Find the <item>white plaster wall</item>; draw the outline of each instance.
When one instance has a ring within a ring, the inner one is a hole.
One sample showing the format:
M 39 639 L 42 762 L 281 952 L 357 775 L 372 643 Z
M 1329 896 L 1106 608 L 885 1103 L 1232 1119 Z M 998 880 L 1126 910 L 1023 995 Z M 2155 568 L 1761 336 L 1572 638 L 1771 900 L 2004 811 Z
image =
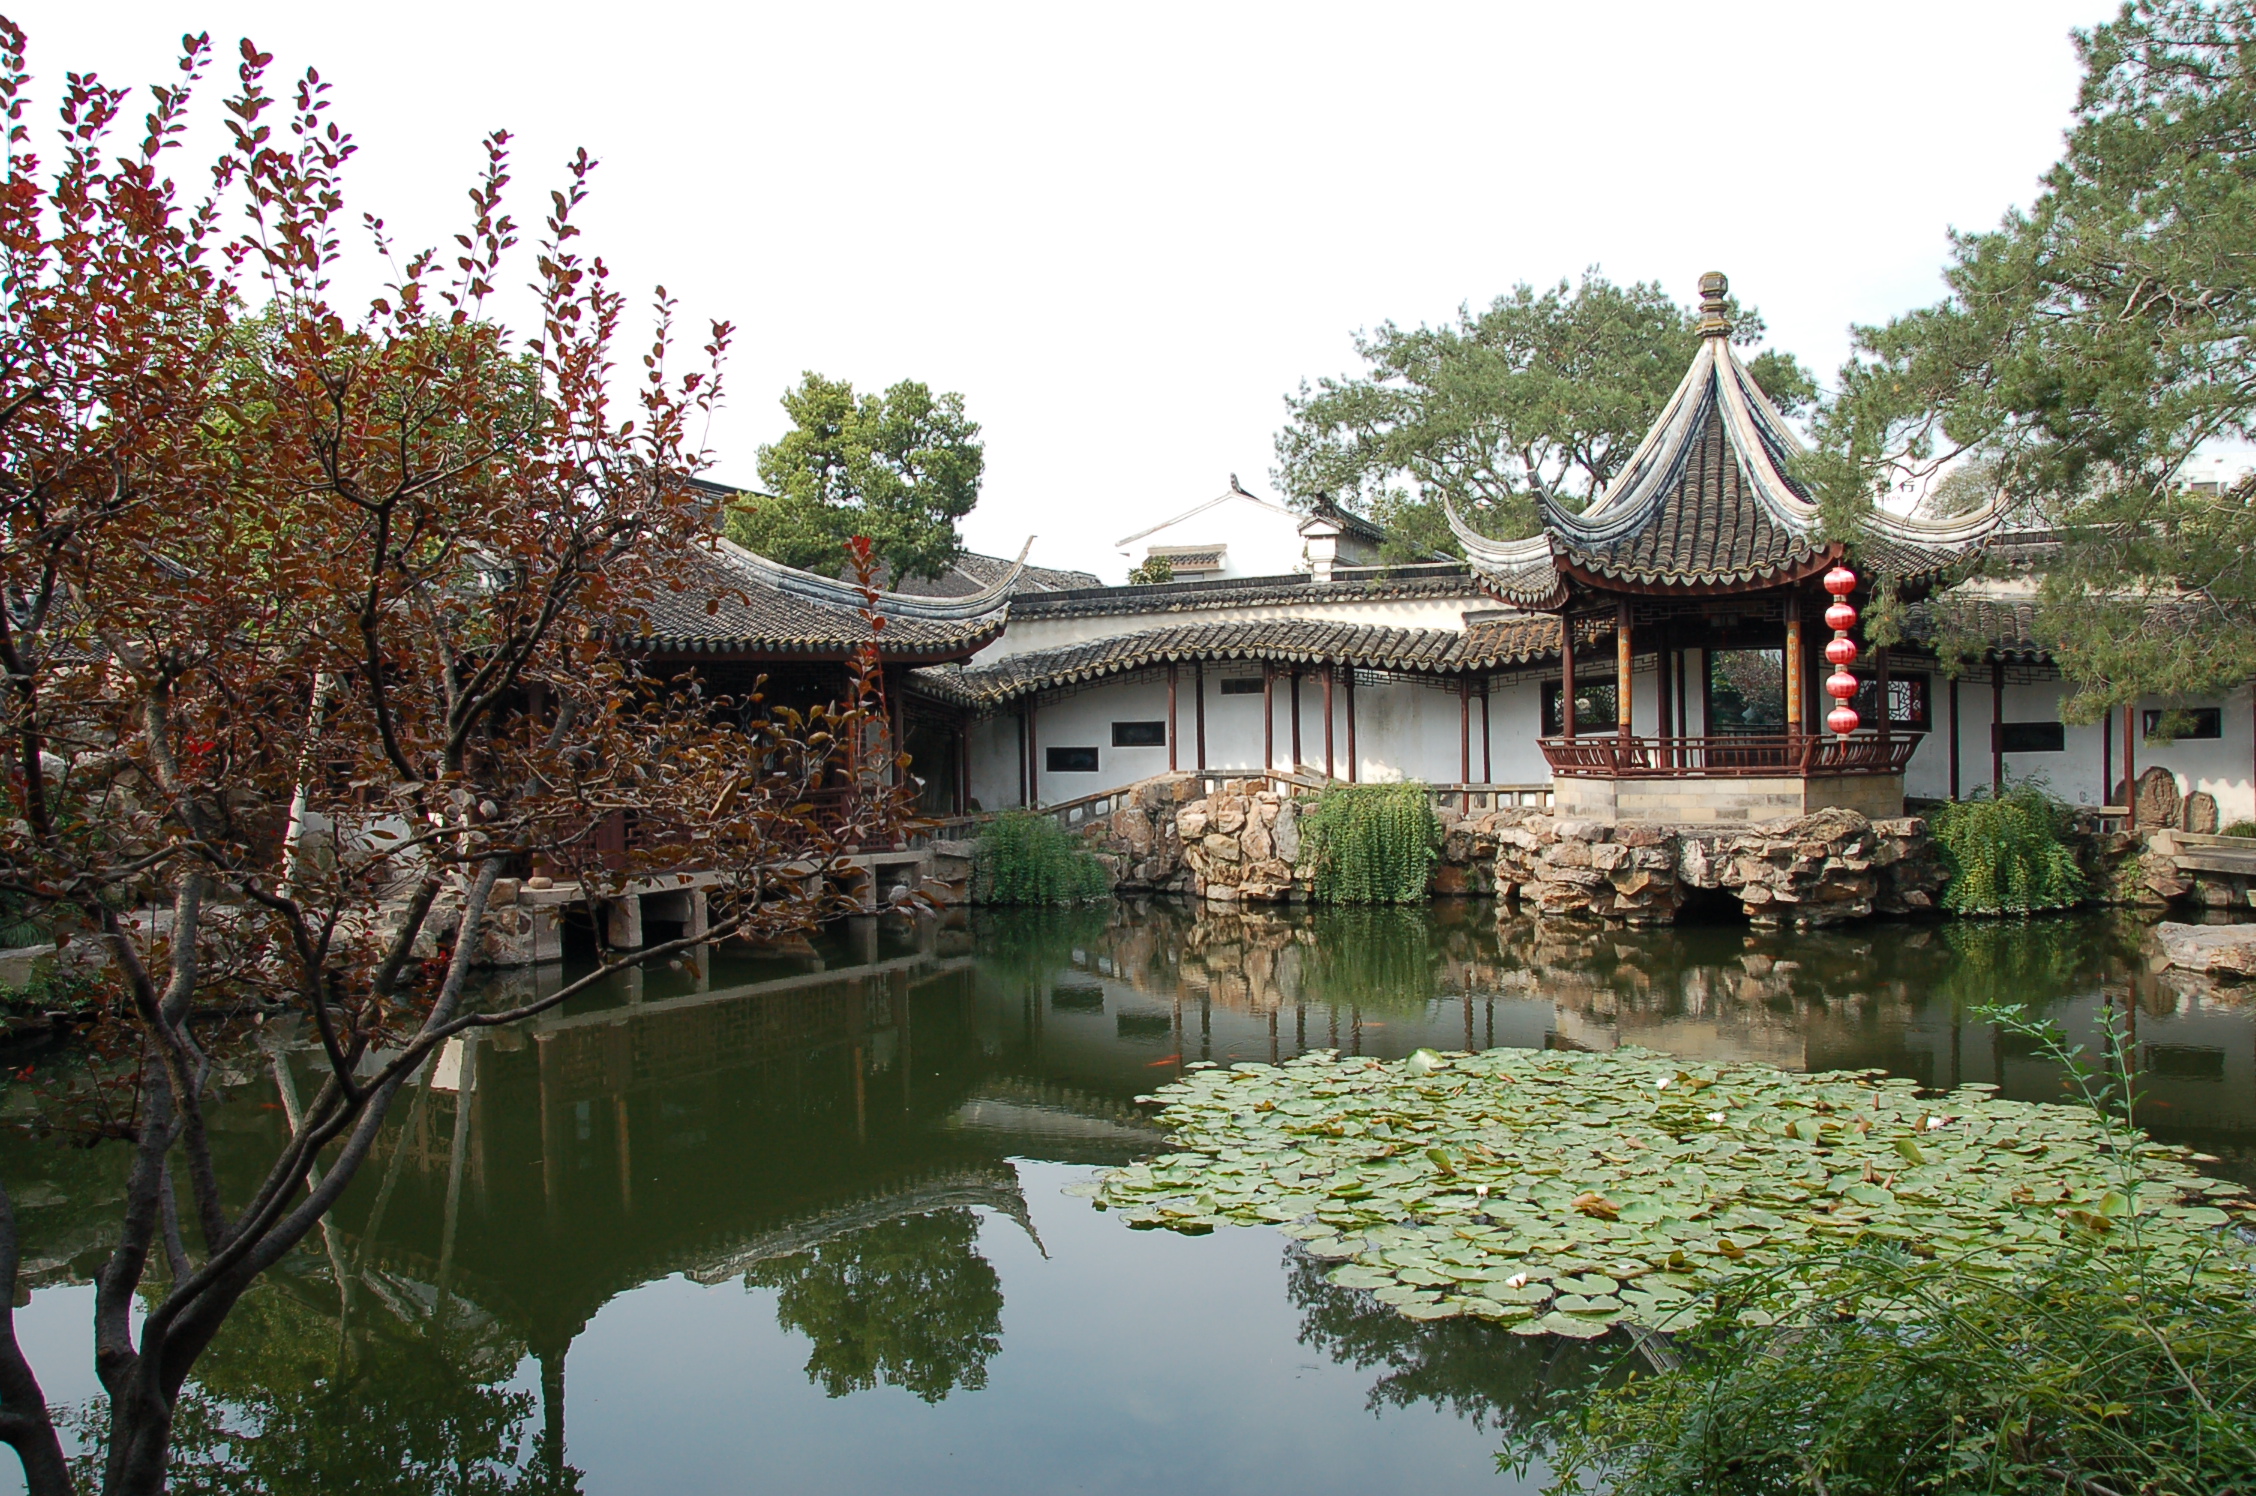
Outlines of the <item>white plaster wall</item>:
M 1537 743 L 1541 733 L 1541 682 L 1525 680 L 1491 687 L 1491 728 L 1493 736 L 1491 766 L 1494 782 L 1513 784 L 1547 784 L 1552 775 Z
M 2220 701 L 2145 699 L 2137 710 L 2185 706 L 2220 706 L 2222 738 L 2214 740 L 2184 740 L 2165 746 L 2136 745 L 2138 769 L 2160 765 L 2173 771 L 2182 793 L 2204 790 L 2217 800 L 2223 823 L 2256 818 L 2256 724 L 2249 692 L 2243 689 Z M 2112 747 L 2111 773 L 2120 781 L 2121 716 L 2114 713 L 2106 723 L 2065 726 L 2063 753 L 2006 754 L 2004 766 L 2008 782 L 2042 774 L 2052 793 L 2073 804 L 2103 804 L 2102 769 Z M 1992 689 L 1988 680 L 1976 674 L 1959 681 L 1960 794 L 1965 797 L 1991 782 Z M 1907 794 L 1942 799 L 1948 796 L 1949 683 L 1937 672 L 1933 688 L 1936 729 L 1915 753 L 1907 774 Z M 2003 721 L 2057 721 L 2065 684 L 2055 678 L 2028 682 L 2009 681 L 2004 690 Z
M 983 810 L 994 811 L 1019 805 L 1017 717 L 1007 713 L 973 720 L 968 727 L 971 796 Z
M 1201 608 L 1176 611 L 1126 612 L 1068 617 L 1013 617 L 1004 633 L 973 658 L 973 666 L 989 664 L 1021 654 L 1100 639 L 1169 628 L 1282 619 L 1330 620 L 1377 627 L 1420 628 L 1462 631 L 1467 611 L 1491 613 L 1495 607 L 1469 591 L 1458 596 L 1361 601 L 1350 599 L 1272 605 Z

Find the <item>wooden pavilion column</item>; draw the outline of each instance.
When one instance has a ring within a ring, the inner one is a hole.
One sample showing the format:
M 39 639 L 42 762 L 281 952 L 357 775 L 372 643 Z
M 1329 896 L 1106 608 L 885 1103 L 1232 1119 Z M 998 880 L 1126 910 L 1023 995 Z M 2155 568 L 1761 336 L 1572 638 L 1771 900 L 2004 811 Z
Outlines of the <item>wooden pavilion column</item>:
M 1458 680 L 1458 692 L 1460 699 L 1460 784 L 1470 783 L 1470 678 L 1461 675 Z
M 1202 773 L 1207 765 L 1205 719 L 1205 695 L 1203 683 L 1203 661 L 1194 661 L 1194 710 L 1196 733 L 1196 768 Z
M 2136 830 L 2138 825 L 2136 750 L 2136 724 L 2138 716 L 2136 698 L 2125 703 L 2123 709 L 2122 745 L 2124 798 L 2126 807 L 2125 829 Z
M 1482 783 L 1493 783 L 1490 690 L 1490 678 L 1484 675 L 1481 682 L 1482 688 L 1480 695 L 1482 707 L 1483 770 Z
M 1784 696 L 1787 735 L 1791 740 L 1802 733 L 1804 716 L 1803 650 L 1799 592 L 1789 590 L 1785 597 Z
M 1262 697 L 1264 717 L 1263 731 L 1264 749 L 1262 768 L 1265 773 L 1274 768 L 1274 715 L 1273 706 L 1274 666 L 1272 661 L 1264 660 L 1262 668 Z
M 1889 646 L 1876 646 L 1874 653 L 1877 703 L 1876 710 L 1878 739 L 1885 744 L 1892 736 L 1891 666 Z
M 1632 679 L 1633 644 L 1630 603 L 1625 600 L 1617 605 L 1616 651 L 1617 655 L 1617 736 L 1625 743 L 1633 736 Z
M 1301 762 L 1301 734 L 1300 669 L 1296 664 L 1289 673 L 1288 707 L 1290 718 L 1290 760 L 1288 768 L 1297 773 Z
M 1359 782 L 1359 765 L 1355 700 L 1355 680 L 1352 664 L 1347 668 L 1345 688 L 1346 730 L 1346 745 L 1348 760 L 1348 779 L 1350 783 Z
M 1168 669 L 1168 721 L 1167 726 L 1169 771 L 1173 773 L 1178 770 L 1179 745 L 1177 696 L 1178 692 L 1179 662 L 1170 661 Z
M 2113 766 L 2114 746 L 2114 722 L 2113 709 L 2109 708 L 2103 715 L 2101 724 L 2102 780 L 2097 804 L 2103 807 L 2112 803 L 2114 784 Z
M 1961 773 L 1961 723 L 1959 699 L 1959 678 L 1954 674 L 1948 682 L 1948 700 L 1950 727 L 1948 762 L 1949 768 L 1949 799 L 1955 803 L 1960 797 Z
M 1571 612 L 1564 605 L 1560 612 L 1561 658 L 1561 714 L 1562 736 L 1572 740 L 1577 734 L 1575 699 L 1576 691 Z
M 2003 770 L 2002 714 L 2005 678 L 2005 669 L 2002 653 L 1994 657 L 1992 667 L 1992 696 L 1993 700 L 1992 743 L 1993 798 L 2002 794 Z
M 969 725 L 966 721 L 959 723 L 956 736 L 958 795 L 955 809 L 958 815 L 970 814 L 971 786 L 969 734 Z
M 1674 766 L 1673 744 L 1668 741 L 1672 735 L 1672 668 L 1673 622 L 1665 622 L 1657 629 L 1656 665 L 1657 724 L 1655 736 L 1662 740 L 1661 751 L 1663 767 Z
M 1334 735 L 1334 681 L 1338 666 L 1327 663 L 1323 678 L 1324 738 L 1325 774 L 1327 779 L 1335 778 Z
M 1026 759 L 1028 779 L 1028 792 L 1027 805 L 1029 809 L 1039 808 L 1039 784 L 1040 762 L 1037 735 L 1037 696 L 1030 695 L 1027 699 L 1025 720 L 1026 724 Z

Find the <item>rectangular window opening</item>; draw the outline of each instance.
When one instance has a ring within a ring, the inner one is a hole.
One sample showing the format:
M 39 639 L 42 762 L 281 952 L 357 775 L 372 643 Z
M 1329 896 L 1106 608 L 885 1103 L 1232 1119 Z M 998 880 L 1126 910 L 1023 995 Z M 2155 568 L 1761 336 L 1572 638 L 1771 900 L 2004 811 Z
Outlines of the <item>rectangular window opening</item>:
M 1921 732 L 1930 731 L 1930 677 L 1925 674 L 1892 675 L 1889 683 L 1892 727 Z M 1858 673 L 1859 689 L 1853 704 L 1864 726 L 1875 726 L 1878 719 L 1878 683 L 1876 677 Z
M 1614 732 L 1618 726 L 1616 685 L 1611 680 L 1589 681 L 1578 679 L 1576 683 L 1576 729 L 1578 734 Z M 1561 703 L 1562 682 L 1548 680 L 1542 687 L 1542 701 L 1546 735 L 1557 736 L 1565 732 Z
M 1045 770 L 1051 773 L 1092 773 L 1099 771 L 1099 751 L 1095 746 L 1079 747 L 1052 747 L 1045 748 Z
M 2142 712 L 2142 726 L 2145 739 L 2150 744 L 2161 746 L 2179 740 L 2216 740 L 2222 738 L 2222 715 L 2220 707 L 2193 708 L 2147 709 Z
M 1222 678 L 1219 683 L 1219 695 L 1237 695 L 1260 694 L 1263 689 L 1263 680 L 1258 677 Z
M 1112 747 L 1165 747 L 1167 740 L 1167 725 L 1164 720 L 1149 721 L 1116 721 L 1111 724 Z
M 2032 722 L 2008 722 L 1996 724 L 2000 752 L 2008 754 L 2039 753 L 2059 753 L 2065 751 L 2065 727 L 2058 721 L 2036 721 Z
M 1708 732 L 1712 735 L 1777 735 L 1786 732 L 1785 665 L 1783 649 L 1734 649 L 1710 651 L 1708 655 Z

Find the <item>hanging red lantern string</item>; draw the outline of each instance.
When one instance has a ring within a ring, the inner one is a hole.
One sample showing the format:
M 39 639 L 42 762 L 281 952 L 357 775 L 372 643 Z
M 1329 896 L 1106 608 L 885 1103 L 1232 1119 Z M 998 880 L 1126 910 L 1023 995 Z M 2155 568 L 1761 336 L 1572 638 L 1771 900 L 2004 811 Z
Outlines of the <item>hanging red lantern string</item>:
M 1854 572 L 1837 563 L 1823 578 L 1823 586 L 1835 599 L 1824 615 L 1824 623 L 1834 631 L 1834 638 L 1828 643 L 1825 654 L 1836 670 L 1825 682 L 1826 690 L 1838 702 L 1825 719 L 1829 730 L 1844 737 L 1856 731 L 1861 721 L 1851 704 L 1860 684 L 1847 668 L 1858 658 L 1858 646 L 1847 636 L 1858 620 L 1857 610 L 1846 600 L 1858 582 Z

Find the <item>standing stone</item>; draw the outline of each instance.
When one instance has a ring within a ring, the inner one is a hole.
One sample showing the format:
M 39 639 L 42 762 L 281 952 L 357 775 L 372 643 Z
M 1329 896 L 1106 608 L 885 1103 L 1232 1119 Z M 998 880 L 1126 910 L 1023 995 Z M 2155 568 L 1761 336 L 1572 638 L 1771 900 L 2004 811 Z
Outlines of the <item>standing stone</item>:
M 2183 829 L 2194 834 L 2217 834 L 2221 823 L 2220 812 L 2214 796 L 2204 791 L 2195 791 L 2185 797 L 2181 812 Z
M 2182 804 L 2181 796 L 2174 775 L 2168 770 L 2156 765 L 2139 776 L 2136 789 L 2137 821 L 2141 828 L 2178 826 Z

